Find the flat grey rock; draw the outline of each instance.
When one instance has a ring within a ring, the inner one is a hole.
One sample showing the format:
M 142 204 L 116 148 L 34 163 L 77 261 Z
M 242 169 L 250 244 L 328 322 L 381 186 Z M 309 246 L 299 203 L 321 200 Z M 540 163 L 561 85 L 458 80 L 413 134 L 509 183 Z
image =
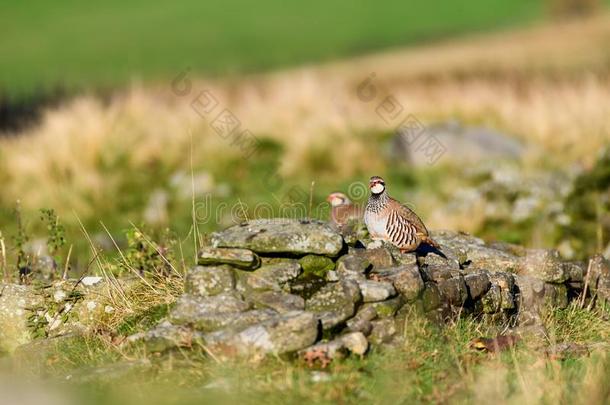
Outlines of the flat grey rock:
M 302 297 L 292 294 L 274 291 L 264 291 L 252 295 L 248 297 L 256 306 L 270 308 L 280 313 L 284 313 L 299 310 L 303 310 L 305 307 L 305 301 Z
M 248 355 L 255 353 L 266 353 L 279 354 L 297 351 L 314 343 L 318 334 L 318 321 L 312 313 L 301 311 L 293 311 L 248 327 L 242 330 L 228 329 L 215 332 L 205 335 L 205 343 L 211 351 L 225 352 L 230 349 L 237 354 Z
M 263 219 L 251 221 L 231 227 L 221 232 L 213 233 L 212 242 L 215 247 L 228 247 L 249 249 L 258 253 L 274 253 L 313 254 L 335 256 L 339 253 L 343 246 L 343 238 L 326 223 L 319 221 L 300 221 L 289 219 Z
M 396 295 L 396 291 L 393 285 L 389 282 L 381 282 L 369 280 L 359 280 L 358 283 L 363 298 L 363 302 L 374 302 L 383 301 L 387 299 Z
M 260 258 L 255 253 L 248 249 L 232 248 L 225 248 L 203 247 L 198 253 L 198 265 L 214 265 L 227 264 L 244 269 L 256 269 L 260 264 Z

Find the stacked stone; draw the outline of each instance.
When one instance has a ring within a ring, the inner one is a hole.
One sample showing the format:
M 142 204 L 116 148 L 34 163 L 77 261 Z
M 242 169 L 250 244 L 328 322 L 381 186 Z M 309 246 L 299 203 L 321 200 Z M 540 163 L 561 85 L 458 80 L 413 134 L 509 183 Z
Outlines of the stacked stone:
M 391 247 L 362 242 L 361 247 L 348 246 L 342 236 L 324 222 L 285 220 L 253 220 L 212 235 L 212 245 L 199 251 L 199 265 L 188 272 L 184 295 L 179 298 L 168 319 L 149 332 L 132 336 L 130 340 L 145 340 L 152 351 L 163 351 L 173 347 L 200 344 L 213 355 L 265 353 L 281 354 L 298 352 L 305 356 L 334 356 L 350 353 L 364 354 L 370 344 L 390 343 L 398 336 L 406 311 L 414 309 L 440 320 L 455 313 L 469 313 L 509 325 L 540 324 L 547 307 L 567 307 L 569 297 L 582 290 L 585 270 L 582 265 L 562 262 L 555 251 L 525 249 L 509 245 L 486 245 L 482 240 L 466 235 L 449 232 L 433 234 L 441 246 L 442 256 L 437 252 L 402 254 Z M 595 288 L 605 288 L 603 277 L 597 276 Z
M 440 232 L 435 235 L 448 259 L 444 265 L 438 257 L 424 257 L 423 273 L 432 281 L 436 282 L 441 294 L 441 303 L 457 306 L 466 311 L 487 316 L 505 322 L 510 326 L 540 325 L 549 308 L 567 308 L 569 298 L 580 293 L 583 287 L 583 278 L 586 271 L 582 263 L 561 262 L 557 250 L 527 249 L 517 246 L 499 243 L 488 245 L 478 238 L 447 232 Z
M 106 303 L 106 299 L 109 295 L 109 287 L 101 277 L 90 276 L 75 280 L 57 280 L 48 284 L 34 284 L 24 285 L 8 283 L 0 283 L 0 352 L 12 352 L 20 346 L 30 343 L 34 339 L 43 337 L 50 338 L 69 335 L 86 333 L 104 313 L 111 313 L 115 309 Z M 121 284 L 124 290 L 128 290 L 129 286 L 135 284 L 126 282 Z

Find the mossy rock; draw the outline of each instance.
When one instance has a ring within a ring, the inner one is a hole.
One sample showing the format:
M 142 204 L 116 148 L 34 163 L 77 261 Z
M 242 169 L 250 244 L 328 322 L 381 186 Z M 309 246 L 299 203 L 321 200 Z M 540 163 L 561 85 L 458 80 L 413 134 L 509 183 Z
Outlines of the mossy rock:
M 370 307 L 374 308 L 378 316 L 381 318 L 393 317 L 404 304 L 405 302 L 401 296 L 399 296 L 383 301 L 365 304 L 362 309 Z
M 303 274 L 314 275 L 321 277 L 325 277 L 327 272 L 335 269 L 335 263 L 329 258 L 325 256 L 315 255 L 307 255 L 298 260 L 303 270 Z
M 434 310 L 441 306 L 441 297 L 440 292 L 436 284 L 431 282 L 426 282 L 424 290 L 422 296 L 422 302 L 424 311 L 426 312 Z

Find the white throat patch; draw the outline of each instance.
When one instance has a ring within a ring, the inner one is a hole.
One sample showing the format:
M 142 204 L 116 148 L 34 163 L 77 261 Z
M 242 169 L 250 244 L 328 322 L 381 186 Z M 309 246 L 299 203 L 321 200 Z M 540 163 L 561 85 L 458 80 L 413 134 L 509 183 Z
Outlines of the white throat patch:
M 378 194 L 384 191 L 384 185 L 380 183 L 376 183 L 371 189 L 371 190 L 374 194 Z

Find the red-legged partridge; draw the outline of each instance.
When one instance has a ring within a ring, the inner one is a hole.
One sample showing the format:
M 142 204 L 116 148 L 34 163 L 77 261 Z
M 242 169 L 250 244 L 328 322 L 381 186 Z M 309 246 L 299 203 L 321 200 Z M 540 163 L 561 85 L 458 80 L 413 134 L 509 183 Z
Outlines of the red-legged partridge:
M 342 226 L 351 221 L 361 221 L 363 213 L 361 208 L 353 204 L 345 194 L 338 192 L 336 192 L 329 195 L 327 199 L 331 206 L 330 218 L 332 223 L 337 226 Z
M 369 187 L 371 192 L 366 207 L 364 215 L 364 221 L 371 236 L 374 240 L 382 240 L 391 243 L 400 249 L 401 252 L 411 252 L 416 250 L 421 243 L 425 243 L 435 248 L 439 249 L 439 245 L 430 237 L 428 231 L 420 218 L 410 209 L 388 195 L 384 181 L 381 177 L 373 176 L 369 182 Z

